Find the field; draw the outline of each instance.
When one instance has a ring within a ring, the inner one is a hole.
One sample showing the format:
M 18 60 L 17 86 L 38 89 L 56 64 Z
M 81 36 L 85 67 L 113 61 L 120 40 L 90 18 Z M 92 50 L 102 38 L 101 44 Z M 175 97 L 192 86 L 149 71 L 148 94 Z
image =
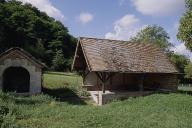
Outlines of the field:
M 36 96 L 26 97 L 20 97 L 10 94 L 0 93 L 0 127 L 5 128 L 9 128 L 13 127 L 18 128 L 118 128 L 116 127 L 123 128 L 192 128 L 192 96 L 190 95 L 177 93 L 171 94 L 154 94 L 150 96 L 135 98 L 130 98 L 124 101 L 115 101 L 109 104 L 100 107 L 93 105 L 88 99 L 81 100 L 88 95 L 85 90 L 78 86 L 82 81 L 80 77 L 76 74 L 56 73 L 46 73 L 44 76 L 44 81 L 45 85 L 44 90 L 44 94 Z

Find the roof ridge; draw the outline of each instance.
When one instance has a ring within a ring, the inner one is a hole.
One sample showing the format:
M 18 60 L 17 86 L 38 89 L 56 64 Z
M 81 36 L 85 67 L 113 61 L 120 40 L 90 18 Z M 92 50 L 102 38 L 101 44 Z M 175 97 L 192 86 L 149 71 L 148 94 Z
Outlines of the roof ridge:
M 128 41 L 124 40 L 120 40 L 116 39 L 118 40 L 114 39 L 109 39 L 103 38 L 89 37 L 79 37 L 80 40 L 84 38 L 85 39 L 90 39 L 101 40 L 114 41 L 122 42 L 127 43 L 138 44 L 142 44 L 147 45 L 156 46 L 157 47 L 157 45 L 152 43 L 138 42 L 135 41 L 135 42 L 127 40 Z M 161 49 L 160 47 L 157 48 Z
M 130 41 L 126 40 L 128 41 L 124 40 L 120 40 L 116 39 L 118 40 L 114 39 L 110 39 L 102 38 L 90 37 L 78 37 L 81 39 L 82 38 L 91 39 L 104 40 L 115 41 L 128 42 L 132 42 Z

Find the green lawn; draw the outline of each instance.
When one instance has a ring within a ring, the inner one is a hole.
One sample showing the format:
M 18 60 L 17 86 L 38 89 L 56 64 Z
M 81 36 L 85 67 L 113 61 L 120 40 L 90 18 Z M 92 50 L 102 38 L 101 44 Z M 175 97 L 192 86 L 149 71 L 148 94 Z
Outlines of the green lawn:
M 78 84 L 82 81 L 80 77 L 74 74 L 64 74 L 50 73 L 44 75 L 45 89 L 46 94 L 42 94 L 37 96 L 25 97 L 17 97 L 12 94 L 8 94 L 0 93 L 0 124 L 2 128 L 6 127 L 8 128 L 12 127 L 25 128 L 192 128 L 192 96 L 184 94 L 155 94 L 150 96 L 135 98 L 130 98 L 124 101 L 115 101 L 109 104 L 100 107 L 92 105 L 89 101 L 75 102 L 77 101 L 71 102 L 71 98 L 75 96 L 76 98 L 80 97 L 85 96 L 84 91 Z M 52 98 L 54 95 L 58 99 Z M 59 102 L 59 96 L 62 99 Z M 67 92 L 70 96 L 66 95 Z
M 44 76 L 44 87 L 45 92 L 46 92 L 51 95 L 58 97 L 56 98 L 62 98 L 60 99 L 66 98 L 64 99 L 71 97 L 81 97 L 88 96 L 88 93 L 83 89 L 81 85 L 82 85 L 82 79 L 79 75 L 72 73 L 62 73 L 53 72 L 49 73 L 45 73 Z
M 64 73 L 66 74 L 62 73 L 52 72 L 47 72 L 49 73 L 45 73 L 44 76 L 44 86 L 50 88 L 66 88 L 64 87 L 71 88 L 76 88 L 75 85 L 80 84 L 82 80 L 81 81 L 81 77 L 75 74 L 69 73 L 70 74 Z

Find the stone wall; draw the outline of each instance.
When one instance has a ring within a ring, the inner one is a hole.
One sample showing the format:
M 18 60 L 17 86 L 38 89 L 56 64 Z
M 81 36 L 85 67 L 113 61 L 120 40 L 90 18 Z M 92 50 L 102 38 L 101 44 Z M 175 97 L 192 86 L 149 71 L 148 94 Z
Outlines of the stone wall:
M 119 100 L 128 99 L 130 97 L 134 97 L 145 96 L 153 94 L 155 92 L 149 91 L 142 91 L 144 92 L 140 91 L 133 92 L 129 91 L 131 92 L 111 92 L 105 93 L 99 92 L 98 96 L 98 100 L 97 104 L 99 105 L 103 105 L 115 100 Z
M 33 63 L 27 59 L 20 57 L 22 58 L 12 58 L 6 57 L 5 59 L 1 59 L 0 62 L 0 89 L 4 88 L 3 87 L 3 74 L 6 69 L 10 67 L 20 67 L 24 68 L 29 72 L 30 76 L 30 89 L 29 94 L 34 94 L 39 93 L 41 92 L 42 76 L 42 69 L 39 67 L 38 67 Z

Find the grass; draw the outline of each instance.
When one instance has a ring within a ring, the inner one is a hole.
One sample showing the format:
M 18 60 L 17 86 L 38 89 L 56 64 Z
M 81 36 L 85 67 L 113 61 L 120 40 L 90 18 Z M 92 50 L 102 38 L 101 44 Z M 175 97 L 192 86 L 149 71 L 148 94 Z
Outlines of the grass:
M 88 96 L 88 93 L 83 89 L 81 85 L 82 85 L 82 78 L 76 74 L 72 73 L 67 73 L 69 74 L 64 73 L 50 72 L 52 73 L 48 73 L 44 74 L 44 92 L 48 93 L 48 94 L 56 96 L 56 98 L 60 98 L 61 99 L 71 97 L 79 97 Z
M 62 73 L 52 72 L 48 72 L 50 73 L 45 73 L 44 76 L 44 83 L 45 87 L 52 88 L 62 88 L 66 87 L 71 89 L 75 89 L 77 86 L 75 85 L 80 84 L 81 84 L 82 80 L 81 77 L 75 74 L 69 73 L 71 74 Z
M 84 100 L 85 104 L 74 103 L 68 102 L 71 100 L 61 101 L 54 98 L 53 97 L 54 94 L 50 94 L 51 90 L 54 90 L 58 88 L 65 91 L 63 93 L 67 90 L 72 90 L 73 94 L 77 97 L 81 97 L 82 95 L 78 89 L 83 90 L 81 87 L 76 87 L 77 83 L 81 83 L 81 78 L 73 74 L 68 75 L 62 74 L 45 74 L 44 77 L 45 87 L 47 90 L 46 94 L 36 95 L 38 96 L 22 97 L 18 97 L 11 94 L 0 93 L 0 127 L 5 128 L 5 127 L 10 128 L 10 127 L 21 128 L 118 128 L 116 127 L 123 128 L 192 128 L 192 96 L 184 94 L 156 94 L 144 97 L 133 98 L 123 101 L 115 101 L 109 104 L 105 105 L 101 107 L 95 106 Z M 68 97 L 64 93 L 62 98 Z M 69 99 L 74 95 L 70 95 L 67 99 Z

